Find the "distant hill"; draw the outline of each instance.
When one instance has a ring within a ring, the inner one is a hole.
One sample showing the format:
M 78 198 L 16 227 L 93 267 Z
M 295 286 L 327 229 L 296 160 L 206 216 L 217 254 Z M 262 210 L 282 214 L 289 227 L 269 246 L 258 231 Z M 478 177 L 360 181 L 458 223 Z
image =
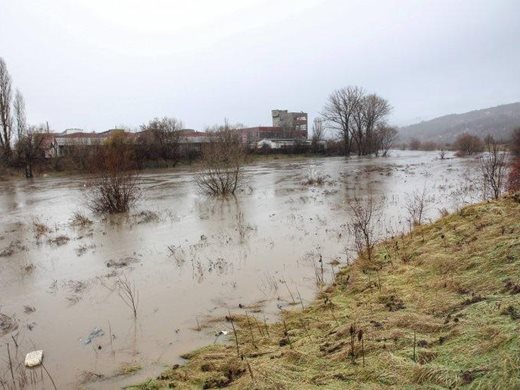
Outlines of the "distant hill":
M 500 106 L 472 111 L 461 114 L 451 114 L 415 124 L 399 128 L 399 136 L 401 141 L 405 142 L 415 137 L 422 141 L 448 142 L 449 143 L 453 142 L 459 134 L 466 132 L 483 137 L 489 134 L 493 135 L 496 139 L 508 139 L 511 135 L 513 129 L 520 126 L 520 102 Z

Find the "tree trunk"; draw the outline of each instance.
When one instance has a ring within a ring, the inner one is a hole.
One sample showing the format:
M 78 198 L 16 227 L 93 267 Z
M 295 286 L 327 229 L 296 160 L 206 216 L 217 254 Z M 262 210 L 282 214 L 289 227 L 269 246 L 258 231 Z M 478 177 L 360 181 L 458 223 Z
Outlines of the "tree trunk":
M 29 161 L 26 165 L 25 171 L 26 179 L 33 178 L 32 165 Z

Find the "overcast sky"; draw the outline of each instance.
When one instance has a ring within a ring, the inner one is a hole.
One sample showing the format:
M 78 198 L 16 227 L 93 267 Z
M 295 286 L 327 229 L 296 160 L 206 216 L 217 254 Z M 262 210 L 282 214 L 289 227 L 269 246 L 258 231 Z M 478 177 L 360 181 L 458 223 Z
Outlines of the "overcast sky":
M 134 127 L 156 116 L 172 116 L 182 119 L 187 127 L 201 129 L 225 119 L 253 126 L 271 124 L 270 110 L 276 108 L 308 112 L 311 119 L 319 113 L 332 90 L 349 85 L 359 85 L 388 99 L 393 107 L 392 122 L 401 125 L 446 114 L 520 101 L 520 0 L 421 1 L 263 0 L 120 0 L 0 0 L 0 55 L 6 62 L 15 84 L 25 96 L 29 121 L 33 123 L 48 121 L 54 130 L 76 127 L 99 131 L 119 125 Z

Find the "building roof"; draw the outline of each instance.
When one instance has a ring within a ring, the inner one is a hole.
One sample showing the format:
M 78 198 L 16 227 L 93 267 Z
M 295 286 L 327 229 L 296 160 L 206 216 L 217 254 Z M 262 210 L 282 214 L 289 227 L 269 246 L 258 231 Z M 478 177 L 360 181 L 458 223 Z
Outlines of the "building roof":
M 236 129 L 239 131 L 247 131 L 254 130 L 262 132 L 263 131 L 275 131 L 282 130 L 282 128 L 281 127 L 273 126 L 255 126 L 257 127 L 252 127 Z

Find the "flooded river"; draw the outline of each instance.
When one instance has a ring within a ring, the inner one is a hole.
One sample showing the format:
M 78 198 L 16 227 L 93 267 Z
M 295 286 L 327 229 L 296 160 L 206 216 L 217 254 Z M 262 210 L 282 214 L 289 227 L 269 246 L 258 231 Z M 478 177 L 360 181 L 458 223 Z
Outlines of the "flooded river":
M 44 363 L 58 388 L 117 388 L 157 374 L 168 365 L 181 362 L 180 354 L 209 343 L 226 341 L 224 337 L 215 338 L 215 332 L 227 329 L 225 324 L 212 320 L 230 311 L 238 313 L 248 312 L 272 321 L 280 310 L 311 301 L 316 293 L 316 266 L 321 255 L 325 265 L 325 282 L 330 281 L 335 268 L 354 258 L 352 240 L 346 227 L 349 217 L 348 203 L 356 195 L 365 197 L 369 193 L 385 198 L 384 217 L 378 226 L 380 235 L 387 236 L 408 228 L 404 204 L 412 192 L 426 189 L 429 202 L 426 218 L 437 218 L 442 207 L 451 210 L 464 200 L 460 187 L 475 161 L 451 158 L 440 161 L 437 153 L 393 151 L 389 158 L 363 158 L 279 159 L 256 162 L 245 168 L 246 186 L 236 199 L 226 200 L 209 199 L 198 192 L 193 180 L 193 172 L 186 168 L 142 174 L 143 196 L 136 210 L 127 215 L 104 219 L 89 213 L 85 207 L 82 191 L 86 177 L 79 176 L 0 182 L 0 314 L 10 317 L 13 331 L 0 338 L 0 379 L 12 384 L 6 345 L 10 342 L 10 352 L 17 381 L 27 382 L 27 388 L 53 388 L 43 369 L 23 370 L 23 360 L 27 351 L 44 350 Z M 138 297 L 137 319 L 122 298 L 120 288 L 121 279 L 133 287 Z M 70 226 L 74 212 L 85 213 L 94 223 L 86 226 Z M 326 184 L 315 186 L 302 184 L 310 172 L 326 176 Z M 86 337 L 96 330 L 91 341 Z

